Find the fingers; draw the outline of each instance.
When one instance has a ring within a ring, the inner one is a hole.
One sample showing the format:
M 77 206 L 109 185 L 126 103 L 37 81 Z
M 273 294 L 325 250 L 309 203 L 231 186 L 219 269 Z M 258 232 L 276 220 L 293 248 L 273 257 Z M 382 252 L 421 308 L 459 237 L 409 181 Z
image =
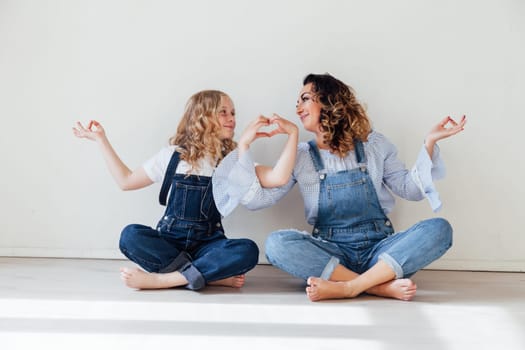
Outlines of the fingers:
M 269 135 L 272 133 L 262 132 L 256 132 L 254 139 L 254 140 L 259 138 L 266 137 L 270 137 L 274 135 Z
M 85 135 L 86 130 L 81 123 L 77 121 L 76 123 L 76 127 L 72 127 L 73 132 L 75 136 L 79 137 L 83 137 L 84 133 Z
M 454 119 L 452 117 L 448 116 L 442 120 L 441 120 L 439 124 L 438 124 L 441 129 L 446 129 L 444 130 L 451 131 L 457 129 L 457 128 L 462 129 L 466 123 L 467 120 L 465 115 L 463 115 L 460 120 L 459 123 Z M 449 125 L 448 129 L 447 125 Z
M 261 115 L 255 119 L 255 125 L 259 125 L 259 127 L 265 126 L 270 124 L 270 119 L 262 115 Z
M 454 119 L 449 116 L 448 116 L 441 120 L 439 124 L 440 128 L 445 129 L 447 128 L 447 125 L 457 126 L 457 122 Z
M 283 118 L 277 114 L 274 113 L 270 119 L 269 118 L 269 123 L 272 124 L 276 124 L 280 127 L 285 127 L 283 126 L 293 124 L 288 120 L 284 118 Z
M 459 125 L 463 128 L 465 125 L 467 121 L 466 115 L 463 115 L 460 121 Z
M 439 125 L 444 128 L 448 123 L 451 119 L 451 118 L 452 117 L 448 116 L 446 117 L 439 122 Z
M 85 132 L 92 131 L 92 126 L 99 127 L 100 127 L 100 124 L 96 121 L 91 119 L 85 128 L 78 120 L 76 123 L 76 129 L 79 131 Z
M 271 124 L 272 123 L 273 123 L 280 120 L 283 120 L 283 118 L 282 118 L 278 115 L 279 114 L 273 113 L 272 117 L 269 119 Z
M 95 120 L 90 120 L 86 126 L 85 128 L 79 121 L 76 122 L 76 126 L 78 130 L 88 131 L 92 131 L 93 126 L 94 127 L 98 129 L 99 128 L 101 128 L 101 126 L 99 122 Z
M 270 118 L 266 117 L 263 115 L 258 116 L 251 124 L 250 126 L 253 137 L 253 140 L 263 137 L 271 137 L 278 134 L 286 134 L 290 133 L 293 128 L 296 128 L 295 124 L 285 119 L 274 113 Z M 270 131 L 266 132 L 259 131 L 261 128 L 270 126 L 273 124 L 277 126 L 277 127 Z
M 449 115 L 440 122 L 440 126 L 444 127 L 448 124 L 450 124 L 454 126 L 463 126 L 466 124 L 467 118 L 466 120 L 466 115 L 463 115 L 460 120 L 459 123 L 451 117 Z
M 80 138 L 86 138 L 92 140 L 96 140 L 102 137 L 104 137 L 105 133 L 103 127 L 98 121 L 94 120 L 90 120 L 85 127 L 81 122 L 77 121 L 75 126 L 72 128 L 74 135 Z
M 467 116 L 463 115 L 459 123 L 454 120 L 455 119 L 450 118 L 450 123 L 452 126 L 451 128 L 447 129 L 451 135 L 455 134 L 463 130 L 466 123 L 466 117 Z
M 431 131 L 429 135 L 436 141 L 452 136 L 464 130 L 465 125 L 467 120 L 465 115 L 463 115 L 458 123 L 455 119 L 451 118 L 453 117 L 448 116 L 441 120 Z
M 251 126 L 256 133 L 260 133 L 261 135 L 262 136 L 260 137 L 270 135 L 267 133 L 257 131 L 261 128 L 266 127 L 270 125 L 270 119 L 262 115 L 261 115 L 255 119 L 251 124 Z
M 90 131 L 98 131 L 103 129 L 101 125 L 98 121 L 94 120 L 90 120 L 90 121 L 87 128 Z M 94 127 L 95 129 L 92 128 Z
M 277 128 L 276 128 L 269 132 L 268 135 L 270 137 L 274 136 L 278 134 L 282 134 L 286 132 L 281 128 L 279 127 Z
M 78 130 L 86 131 L 85 130 L 85 129 L 83 125 L 78 121 L 77 120 L 76 125 Z

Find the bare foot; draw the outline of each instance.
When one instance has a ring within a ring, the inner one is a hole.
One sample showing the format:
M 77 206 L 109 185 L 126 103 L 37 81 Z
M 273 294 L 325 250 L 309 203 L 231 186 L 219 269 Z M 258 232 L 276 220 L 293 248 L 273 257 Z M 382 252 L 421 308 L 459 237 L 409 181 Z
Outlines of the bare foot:
M 365 292 L 378 296 L 393 298 L 401 300 L 408 301 L 412 300 L 416 293 L 417 287 L 413 281 L 409 279 L 397 279 L 379 285 L 371 288 Z
M 149 273 L 137 268 L 120 268 L 120 274 L 121 278 L 128 287 L 138 289 L 160 289 L 169 288 L 186 285 L 188 282 L 184 276 L 178 272 L 174 272 L 162 274 L 154 273 Z
M 240 288 L 244 285 L 245 281 L 245 276 L 244 274 L 242 275 L 234 276 L 227 278 L 210 282 L 206 283 L 209 285 L 219 286 L 223 286 L 235 288 Z
M 310 277 L 307 282 L 309 286 L 305 289 L 308 297 L 311 301 L 317 301 L 321 300 L 330 299 L 350 298 L 356 296 L 353 292 L 350 287 L 351 286 L 348 282 L 332 281 L 323 280 L 323 279 L 315 277 Z
M 306 289 L 307 295 L 311 301 L 315 301 L 329 299 L 352 298 L 358 295 L 352 287 L 352 281 L 342 282 L 327 281 L 319 278 L 311 277 L 307 280 L 309 285 Z M 399 300 L 408 301 L 412 300 L 416 293 L 417 287 L 415 283 L 409 279 L 396 279 L 371 288 L 365 292 L 378 296 L 399 299 Z

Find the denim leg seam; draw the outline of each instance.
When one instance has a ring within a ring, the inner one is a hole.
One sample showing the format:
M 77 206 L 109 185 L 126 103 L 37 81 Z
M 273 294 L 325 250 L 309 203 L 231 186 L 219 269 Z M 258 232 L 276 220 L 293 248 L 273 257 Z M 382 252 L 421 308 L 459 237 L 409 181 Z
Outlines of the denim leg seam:
M 293 229 L 288 230 L 279 230 L 272 233 L 266 240 L 266 257 L 271 264 L 284 271 L 292 275 L 305 280 L 312 276 L 320 277 L 331 257 L 342 258 L 343 254 L 337 244 L 317 238 L 311 236 L 304 231 L 300 231 Z M 328 267 L 327 274 L 333 272 L 333 268 Z
M 426 259 L 422 264 L 422 268 L 426 267 L 427 266 L 437 259 Z M 448 249 L 449 249 L 451 245 L 450 244 L 447 248 L 439 250 L 438 256 L 441 256 L 446 253 Z

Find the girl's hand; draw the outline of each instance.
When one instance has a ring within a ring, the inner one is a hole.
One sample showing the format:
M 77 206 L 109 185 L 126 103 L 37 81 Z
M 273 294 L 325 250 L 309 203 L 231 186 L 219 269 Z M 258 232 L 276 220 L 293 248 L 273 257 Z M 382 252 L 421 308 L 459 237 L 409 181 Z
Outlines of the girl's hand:
M 298 135 L 298 129 L 295 124 L 275 114 L 270 118 L 261 115 L 249 124 L 247 128 L 245 129 L 238 142 L 238 146 L 241 153 L 244 153 L 255 140 L 262 137 L 271 137 L 278 134 Z M 261 128 L 270 126 L 274 124 L 278 127 L 268 132 L 260 131 Z
M 92 119 L 85 128 L 80 122 L 77 122 L 77 126 L 72 128 L 75 136 L 81 138 L 86 138 L 93 141 L 98 141 L 105 137 L 105 131 L 100 123 Z
M 247 150 L 253 141 L 259 138 L 264 137 L 270 137 L 270 133 L 258 131 L 263 127 L 267 127 L 270 123 L 268 118 L 261 115 L 250 123 L 246 129 L 243 132 L 238 142 L 238 146 L 241 152 L 243 152 Z

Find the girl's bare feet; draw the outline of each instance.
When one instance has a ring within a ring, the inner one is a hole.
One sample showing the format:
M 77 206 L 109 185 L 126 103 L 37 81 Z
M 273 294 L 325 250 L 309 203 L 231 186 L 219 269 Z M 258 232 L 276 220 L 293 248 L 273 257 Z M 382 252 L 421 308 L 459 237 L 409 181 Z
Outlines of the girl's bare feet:
M 160 289 L 169 288 L 186 285 L 188 282 L 184 276 L 179 272 L 174 272 L 161 274 L 157 273 L 149 273 L 137 268 L 120 268 L 120 274 L 121 278 L 128 287 L 138 289 Z
M 307 280 L 309 285 L 306 289 L 307 296 L 312 301 L 316 301 L 328 299 L 353 298 L 358 295 L 352 287 L 352 281 L 342 282 L 333 282 L 314 277 L 311 277 Z M 416 293 L 417 286 L 411 279 L 396 279 L 371 288 L 367 292 L 367 293 L 379 296 L 393 298 L 401 300 L 408 301 L 412 299 Z
M 323 280 L 323 279 L 315 277 L 311 277 L 307 279 L 308 287 L 306 287 L 306 291 L 308 298 L 312 301 L 316 301 L 328 299 L 333 299 L 348 298 L 352 297 L 352 291 L 348 288 L 349 284 L 348 282 L 332 281 Z
M 223 286 L 235 288 L 240 288 L 244 285 L 245 281 L 245 276 L 244 274 L 242 275 L 234 276 L 227 278 L 210 282 L 206 283 L 209 285 L 219 286 Z
M 390 281 L 371 288 L 365 292 L 369 294 L 385 297 L 393 298 L 405 301 L 411 301 L 416 294 L 417 286 L 412 280 L 408 279 L 396 279 L 391 281 Z

